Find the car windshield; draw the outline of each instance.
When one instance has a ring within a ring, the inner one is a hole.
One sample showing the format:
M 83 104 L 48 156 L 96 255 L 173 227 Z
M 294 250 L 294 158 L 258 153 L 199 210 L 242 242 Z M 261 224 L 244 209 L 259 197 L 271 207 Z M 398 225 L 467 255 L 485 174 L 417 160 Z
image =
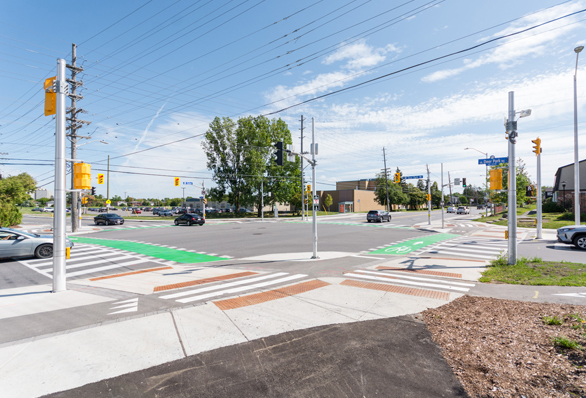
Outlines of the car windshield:
M 29 233 L 28 232 L 20 231 L 8 228 L 1 228 L 0 230 L 3 231 L 5 231 L 16 232 L 16 233 L 31 237 L 37 237 L 41 235 Z
M 119 217 L 118 215 L 114 214 L 106 214 L 105 216 L 109 218 L 115 218 Z
M 372 210 L 367 214 L 378 214 L 378 211 L 376 210 Z

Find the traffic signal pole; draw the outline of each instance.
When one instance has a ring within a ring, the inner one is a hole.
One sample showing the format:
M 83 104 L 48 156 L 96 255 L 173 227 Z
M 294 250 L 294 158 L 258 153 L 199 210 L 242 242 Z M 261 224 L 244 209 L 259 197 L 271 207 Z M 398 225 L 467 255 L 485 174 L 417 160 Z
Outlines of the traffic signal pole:
M 55 161 L 54 194 L 53 242 L 53 291 L 54 293 L 66 290 L 66 270 L 65 266 L 66 254 L 66 188 L 65 184 L 66 164 L 65 151 L 66 151 L 65 120 L 66 105 L 65 102 L 67 87 L 65 75 L 66 63 L 64 59 L 57 59 L 57 74 L 55 83 L 56 101 L 56 106 L 55 119 L 56 123 L 55 138 Z
M 541 149 L 539 146 L 539 152 L 537 155 L 537 232 L 536 239 L 542 239 L 542 200 L 541 177 Z
M 312 259 L 318 259 L 317 252 L 317 243 L 318 239 L 317 232 L 317 220 L 316 216 L 319 205 L 316 207 L 314 201 L 317 196 L 316 193 L 316 166 L 315 155 L 316 151 L 315 136 L 315 119 L 316 118 L 312 117 L 312 179 L 312 206 L 313 236 L 313 254 Z
M 428 225 L 432 224 L 431 223 L 431 200 L 430 177 L 430 173 L 428 165 L 426 165 L 428 177 L 427 179 L 428 191 Z
M 514 92 L 508 92 L 508 108 L 507 131 L 509 135 L 508 148 L 508 165 L 509 169 L 508 176 L 508 255 L 508 264 L 512 265 L 516 264 L 517 254 L 517 225 L 516 202 L 516 179 L 515 156 L 516 128 L 514 104 Z

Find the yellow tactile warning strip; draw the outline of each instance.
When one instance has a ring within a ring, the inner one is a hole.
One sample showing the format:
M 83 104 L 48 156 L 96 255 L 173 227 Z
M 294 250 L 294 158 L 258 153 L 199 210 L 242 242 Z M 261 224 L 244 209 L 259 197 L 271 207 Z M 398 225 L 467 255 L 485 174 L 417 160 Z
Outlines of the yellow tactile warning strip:
M 374 290 L 378 290 L 387 292 L 403 294 L 442 300 L 449 301 L 449 293 L 424 289 L 420 289 L 390 285 L 367 282 L 362 282 L 351 280 L 344 280 L 341 285 L 356 287 Z
M 118 274 L 106 276 L 88 279 L 91 281 L 95 281 L 119 277 L 144 273 L 162 270 L 172 269 L 172 267 L 161 267 L 157 268 L 153 268 L 130 272 Z
M 437 271 L 424 270 L 418 269 L 409 269 L 397 267 L 378 266 L 376 269 L 383 270 L 401 271 L 406 272 L 416 273 L 430 275 L 448 277 L 458 278 L 462 278 L 462 274 Z
M 256 275 L 259 273 L 248 271 L 247 272 L 243 272 L 231 274 L 215 277 L 201 279 L 173 284 L 168 285 L 158 286 L 153 289 L 153 292 L 165 291 L 168 290 L 197 285 L 227 280 L 254 275 Z
M 257 304 L 295 295 L 330 285 L 329 283 L 317 280 L 313 280 L 305 282 L 269 291 L 235 298 L 218 301 L 213 302 L 219 309 L 224 310 L 234 309 Z

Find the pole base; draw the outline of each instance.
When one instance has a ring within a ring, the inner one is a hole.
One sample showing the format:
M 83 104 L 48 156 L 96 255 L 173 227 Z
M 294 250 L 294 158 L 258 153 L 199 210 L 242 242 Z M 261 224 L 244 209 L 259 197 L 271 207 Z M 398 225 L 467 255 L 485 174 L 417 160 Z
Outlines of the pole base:
M 318 256 L 312 256 L 311 259 L 320 259 L 320 257 Z

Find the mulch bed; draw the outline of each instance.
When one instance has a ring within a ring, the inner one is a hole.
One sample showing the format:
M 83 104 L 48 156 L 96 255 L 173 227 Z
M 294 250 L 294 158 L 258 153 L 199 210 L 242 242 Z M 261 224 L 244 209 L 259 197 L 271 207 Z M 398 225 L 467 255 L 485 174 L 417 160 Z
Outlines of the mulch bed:
M 552 338 L 565 336 L 586 348 L 586 320 L 586 307 L 577 305 L 546 304 L 479 297 L 464 296 L 446 305 L 423 312 L 423 318 L 435 341 L 443 350 L 443 355 L 466 390 L 471 397 L 523 397 L 527 398 L 566 397 L 586 397 L 586 358 L 584 349 L 569 349 L 555 346 Z M 543 316 L 556 316 L 563 321 L 563 325 L 547 325 L 543 320 Z M 580 316 L 577 321 L 571 314 Z

